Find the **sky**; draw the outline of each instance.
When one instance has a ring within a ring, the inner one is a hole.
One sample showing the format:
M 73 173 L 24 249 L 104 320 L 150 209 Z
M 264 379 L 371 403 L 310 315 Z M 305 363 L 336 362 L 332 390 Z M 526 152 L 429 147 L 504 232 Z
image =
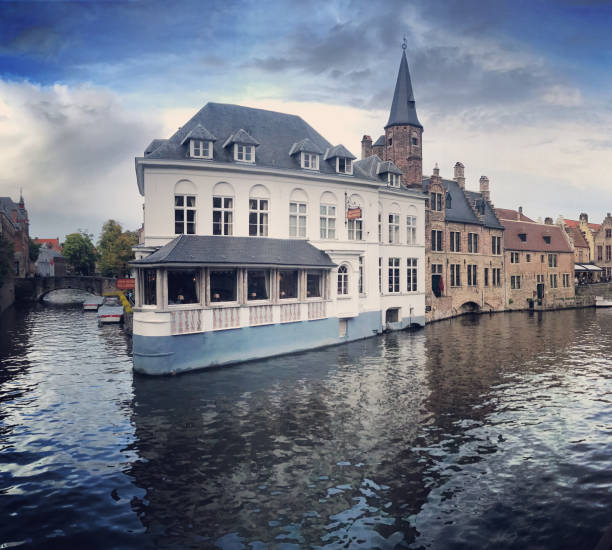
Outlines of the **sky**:
M 153 138 L 168 138 L 208 101 L 239 104 L 299 115 L 332 143 L 342 143 L 358 157 L 363 134 L 379 137 L 387 120 L 402 52 L 401 44 L 404 37 L 419 119 L 423 125 L 423 171 L 428 176 L 437 162 L 443 177 L 452 178 L 455 161 L 466 166 L 467 188 L 477 190 L 481 174 L 491 180 L 491 199 L 496 207 L 523 208 L 527 216 L 577 219 L 580 212 L 588 212 L 590 221 L 600 222 L 612 206 L 612 0 L 503 0 L 299 1 L 170 0 L 0 2 L 0 196 L 24 197 L 29 214 L 31 237 L 53 238 L 83 229 L 98 236 L 104 220 L 115 219 L 126 229 L 137 229 L 142 222 L 142 199 L 137 190 L 134 162 Z

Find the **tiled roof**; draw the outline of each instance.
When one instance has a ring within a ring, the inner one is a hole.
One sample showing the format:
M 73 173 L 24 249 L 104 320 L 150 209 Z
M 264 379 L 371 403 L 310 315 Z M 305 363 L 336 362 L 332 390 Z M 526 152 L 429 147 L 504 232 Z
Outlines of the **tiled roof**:
M 504 247 L 508 250 L 546 252 L 573 252 L 561 226 L 555 225 L 541 224 L 529 222 L 502 220 L 505 228 L 504 239 Z M 522 241 L 519 235 L 526 234 L 526 240 Z M 550 244 L 546 243 L 544 236 L 550 237 Z
M 589 248 L 589 245 L 583 235 L 579 228 L 575 227 L 567 227 L 568 231 L 572 237 L 575 247 L 584 248 Z
M 506 220 L 519 221 L 519 211 L 511 209 L 495 208 L 495 212 L 499 220 Z M 520 221 L 535 222 L 526 216 L 520 212 Z
M 580 224 L 580 220 L 572 220 L 564 219 L 564 223 L 569 227 L 579 228 Z M 601 224 L 587 223 L 588 227 L 595 233 L 600 230 Z
M 331 268 L 336 266 L 326 253 L 320 250 L 305 240 L 293 239 L 278 239 L 255 237 L 210 236 L 180 235 L 146 258 L 130 262 L 135 265 L 180 264 L 207 265 L 267 265 L 290 267 L 308 267 Z
M 376 141 L 373 145 L 373 147 L 376 146 L 384 146 L 385 144 L 385 135 L 381 135 Z
M 47 239 L 37 238 L 33 240 L 35 241 L 35 242 L 42 245 L 46 245 L 53 250 L 57 252 L 61 253 L 62 251 L 59 240 L 59 238 L 51 239 Z

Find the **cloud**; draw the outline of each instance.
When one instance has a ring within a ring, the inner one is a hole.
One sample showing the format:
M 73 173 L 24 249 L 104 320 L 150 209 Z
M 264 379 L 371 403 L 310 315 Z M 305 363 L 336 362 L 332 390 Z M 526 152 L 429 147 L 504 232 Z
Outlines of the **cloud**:
M 137 228 L 141 222 L 140 201 L 135 182 L 133 159 L 161 129 L 140 115 L 126 111 L 116 96 L 107 90 L 90 86 L 71 87 L 62 85 L 44 87 L 25 82 L 8 82 L 0 80 L 0 117 L 4 118 L 0 130 L 0 162 L 4 168 L 0 180 L 0 195 L 16 197 L 22 186 L 30 217 L 32 235 L 42 236 L 62 236 L 81 227 L 97 233 L 103 221 L 110 217 L 122 221 L 127 228 Z

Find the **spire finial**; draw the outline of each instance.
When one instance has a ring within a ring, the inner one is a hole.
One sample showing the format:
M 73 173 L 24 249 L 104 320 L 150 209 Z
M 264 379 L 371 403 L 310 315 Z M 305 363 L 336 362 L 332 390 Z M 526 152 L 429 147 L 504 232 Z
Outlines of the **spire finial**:
M 402 49 L 405 51 L 407 48 L 407 39 L 405 34 L 404 36 L 402 45 Z

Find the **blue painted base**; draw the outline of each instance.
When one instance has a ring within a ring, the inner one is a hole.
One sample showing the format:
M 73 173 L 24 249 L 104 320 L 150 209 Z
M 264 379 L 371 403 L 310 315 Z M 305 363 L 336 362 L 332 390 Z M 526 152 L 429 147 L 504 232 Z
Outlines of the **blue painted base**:
M 339 337 L 339 319 L 335 318 L 216 331 L 193 334 L 159 337 L 150 337 L 133 334 L 133 359 L 135 372 L 151 375 L 163 375 L 263 358 L 337 344 L 369 337 L 382 332 L 381 311 L 363 313 L 356 317 L 347 319 L 346 336 Z M 409 322 L 402 320 L 400 328 L 405 328 Z M 412 323 L 418 322 L 412 317 Z

